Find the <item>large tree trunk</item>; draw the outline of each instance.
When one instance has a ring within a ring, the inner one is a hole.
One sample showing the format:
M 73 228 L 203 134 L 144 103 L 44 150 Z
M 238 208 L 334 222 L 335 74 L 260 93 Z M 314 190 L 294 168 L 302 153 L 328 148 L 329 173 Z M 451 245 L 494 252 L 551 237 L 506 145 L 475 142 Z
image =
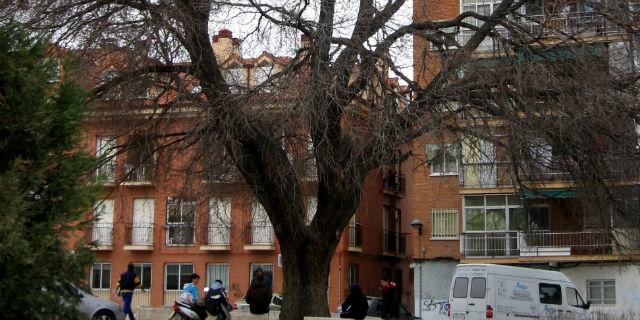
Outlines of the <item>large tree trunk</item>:
M 336 245 L 327 246 L 324 240 L 322 245 L 317 241 L 296 241 L 281 245 L 284 273 L 284 302 L 280 316 L 280 320 L 300 320 L 307 316 L 330 316 L 327 293 L 328 293 L 328 280 L 331 258 L 335 249 Z M 332 233 L 328 233 L 326 237 L 331 237 Z

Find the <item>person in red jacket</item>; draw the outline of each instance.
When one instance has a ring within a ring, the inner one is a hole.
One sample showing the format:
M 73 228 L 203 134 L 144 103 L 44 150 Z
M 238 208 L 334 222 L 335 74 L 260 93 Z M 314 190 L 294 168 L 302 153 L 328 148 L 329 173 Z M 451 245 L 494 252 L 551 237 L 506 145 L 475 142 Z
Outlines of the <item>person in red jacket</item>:
M 382 294 L 382 300 L 381 317 L 384 319 L 395 319 L 399 318 L 400 314 L 400 294 L 397 285 L 393 282 L 384 279 L 380 281 L 380 287 Z

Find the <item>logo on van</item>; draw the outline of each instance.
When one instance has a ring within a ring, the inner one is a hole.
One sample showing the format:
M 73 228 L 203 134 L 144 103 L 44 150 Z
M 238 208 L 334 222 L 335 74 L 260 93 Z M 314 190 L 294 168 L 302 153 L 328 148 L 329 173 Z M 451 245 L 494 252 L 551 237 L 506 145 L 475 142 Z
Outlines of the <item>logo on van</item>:
M 518 282 L 517 283 L 515 287 L 515 290 L 525 290 L 529 288 L 524 284 L 519 282 Z

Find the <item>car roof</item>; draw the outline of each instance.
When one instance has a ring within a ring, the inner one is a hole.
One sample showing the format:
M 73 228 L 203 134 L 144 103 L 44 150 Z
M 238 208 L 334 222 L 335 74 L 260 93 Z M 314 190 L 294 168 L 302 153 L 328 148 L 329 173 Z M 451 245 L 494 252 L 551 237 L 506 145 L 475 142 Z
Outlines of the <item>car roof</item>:
M 485 272 L 489 274 L 493 274 L 506 275 L 516 277 L 552 280 L 562 282 L 572 282 L 565 274 L 557 271 L 536 269 L 521 267 L 510 266 L 491 264 L 461 264 L 456 267 L 456 273 L 460 271 L 475 272 Z

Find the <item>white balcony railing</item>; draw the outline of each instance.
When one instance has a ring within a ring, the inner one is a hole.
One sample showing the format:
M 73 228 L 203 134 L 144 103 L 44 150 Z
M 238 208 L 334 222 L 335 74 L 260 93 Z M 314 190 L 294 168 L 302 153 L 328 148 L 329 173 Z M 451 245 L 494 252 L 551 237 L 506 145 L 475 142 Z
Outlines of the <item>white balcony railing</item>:
M 507 232 L 472 232 L 464 233 L 460 238 L 460 252 L 466 257 L 501 257 L 524 256 L 558 256 L 600 254 L 612 254 L 614 244 L 609 233 L 596 231 L 558 232 L 550 231 L 509 231 Z
M 212 224 L 207 227 L 207 245 L 230 245 L 230 226 L 223 226 Z
M 109 246 L 113 244 L 113 223 L 95 223 L 92 228 L 92 241 L 96 243 L 99 246 Z
M 153 224 L 134 224 L 129 227 L 128 233 L 131 237 L 128 243 L 131 245 L 153 245 L 154 243 L 153 234 L 154 236 L 154 230 Z
M 247 236 L 246 244 L 251 245 L 274 245 L 274 233 L 273 226 L 268 222 L 253 222 L 252 224 L 248 225 L 245 232 Z

